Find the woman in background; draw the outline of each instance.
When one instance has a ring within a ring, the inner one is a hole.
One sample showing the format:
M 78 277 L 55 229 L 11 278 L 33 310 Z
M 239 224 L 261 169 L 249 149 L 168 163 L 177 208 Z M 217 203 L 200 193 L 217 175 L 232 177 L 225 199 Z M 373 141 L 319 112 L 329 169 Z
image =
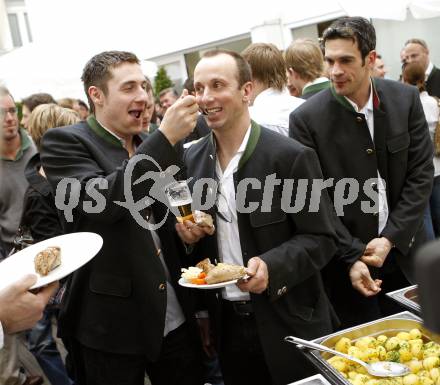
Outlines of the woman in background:
M 416 86 L 420 92 L 420 98 L 428 125 L 432 140 L 434 141 L 434 137 L 437 130 L 439 136 L 440 131 L 437 127 L 439 123 L 439 100 L 429 95 L 425 89 L 425 72 L 423 66 L 418 63 L 404 64 L 403 71 L 403 82 Z M 425 226 L 427 234 L 430 240 L 440 237 L 440 157 L 435 154 L 433 159 L 434 167 L 434 180 L 432 193 L 430 199 L 430 203 L 425 214 Z

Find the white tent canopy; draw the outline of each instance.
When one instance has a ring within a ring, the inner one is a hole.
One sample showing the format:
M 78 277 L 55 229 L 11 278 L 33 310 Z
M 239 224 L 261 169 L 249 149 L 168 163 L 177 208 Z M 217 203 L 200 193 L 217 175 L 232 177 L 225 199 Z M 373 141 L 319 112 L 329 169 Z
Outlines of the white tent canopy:
M 338 0 L 341 7 L 349 16 L 362 16 L 368 18 L 396 20 L 403 21 L 407 18 L 408 9 L 412 14 L 415 19 L 422 19 L 436 17 L 440 16 L 440 0 L 372 0 L 364 1 L 342 0 Z
M 38 92 L 45 92 L 50 93 L 55 99 L 66 97 L 78 98 L 85 100 L 85 95 L 80 77 L 84 66 L 91 57 L 98 52 L 96 49 L 87 48 L 76 51 L 74 56 L 68 47 L 60 47 L 56 50 L 51 46 L 43 44 L 34 43 L 27 46 L 22 47 L 0 57 L 0 82 L 6 85 L 14 96 L 18 100 Z M 141 63 L 144 73 L 150 78 L 154 77 L 156 70 L 156 65 L 151 62 L 144 61 Z
M 89 58 L 100 51 L 113 49 L 133 51 L 142 59 L 171 53 L 250 32 L 253 27 L 261 25 L 267 20 L 277 19 L 291 28 L 318 22 L 324 18 L 342 14 L 357 15 L 373 18 L 403 20 L 409 8 L 415 17 L 429 17 L 440 16 L 440 0 L 308 0 L 299 4 L 288 0 L 225 0 L 215 7 L 204 0 L 170 1 L 164 9 L 163 2 L 136 0 L 29 0 L 25 0 L 35 43 L 0 56 L 0 78 L 18 99 L 35 92 L 50 92 L 55 98 L 66 97 L 85 98 L 80 79 L 82 69 Z M 146 76 L 154 76 L 155 70 L 153 65 L 147 65 Z

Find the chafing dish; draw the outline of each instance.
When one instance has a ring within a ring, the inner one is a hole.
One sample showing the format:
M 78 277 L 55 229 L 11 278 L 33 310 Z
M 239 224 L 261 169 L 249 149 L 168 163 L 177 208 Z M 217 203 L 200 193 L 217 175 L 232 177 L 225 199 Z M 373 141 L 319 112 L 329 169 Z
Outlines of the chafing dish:
M 385 294 L 401 305 L 418 315 L 422 314 L 421 313 L 421 309 L 419 300 L 418 291 L 417 285 L 414 285 Z
M 414 328 L 420 329 L 425 340 L 432 340 L 440 344 L 440 338 L 423 327 L 422 320 L 411 312 L 406 311 L 394 315 L 344 330 L 312 340 L 315 342 L 333 348 L 340 338 L 345 337 L 355 341 L 360 338 L 366 336 L 377 336 L 383 334 L 389 336 L 393 336 L 402 331 L 408 331 Z M 351 383 L 346 379 L 325 360 L 331 358 L 331 354 L 317 351 L 304 349 L 303 352 L 314 364 L 323 375 L 333 384 L 338 384 L 351 385 Z
M 288 384 L 289 385 L 330 385 L 330 383 L 320 374 L 316 374 L 318 375 L 311 376 L 301 380 Z

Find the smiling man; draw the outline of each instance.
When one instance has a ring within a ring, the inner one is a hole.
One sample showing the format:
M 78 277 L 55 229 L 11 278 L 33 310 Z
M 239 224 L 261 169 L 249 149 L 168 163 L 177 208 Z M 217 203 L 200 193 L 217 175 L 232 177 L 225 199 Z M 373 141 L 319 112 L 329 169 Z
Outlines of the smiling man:
M 228 286 L 220 291 L 209 290 L 207 301 L 210 318 L 217 340 L 217 346 L 225 384 L 286 384 L 311 374 L 309 365 L 295 347 L 282 341 L 287 334 L 311 339 L 333 331 L 332 311 L 325 293 L 319 272 L 336 250 L 336 235 L 332 228 L 333 218 L 328 195 L 323 191 L 318 212 L 309 212 L 306 208 L 294 214 L 284 211 L 280 204 L 284 181 L 300 178 L 309 180 L 322 178 L 315 152 L 295 141 L 251 121 L 248 104 L 252 94 L 251 70 L 244 58 L 235 52 L 223 50 L 206 52 L 195 68 L 194 77 L 196 99 L 212 132 L 191 146 L 184 155 L 188 176 L 193 177 L 192 183 L 205 178 L 218 181 L 217 189 L 208 189 L 205 198 L 217 202 L 210 212 L 216 222 L 216 235 L 204 238 L 198 245 L 197 256 L 209 256 L 211 260 L 246 266 L 250 279 L 237 285 Z M 269 209 L 262 208 L 264 184 L 272 175 L 281 180 L 281 185 L 275 186 Z M 244 186 L 249 179 L 262 188 L 247 188 L 247 200 L 259 204 L 255 211 L 240 208 L 240 185 Z M 182 225 L 177 225 L 178 233 L 191 243 L 191 236 Z M 287 200 L 295 202 L 297 184 Z
M 423 214 L 431 192 L 433 175 L 432 150 L 427 125 L 417 90 L 399 83 L 382 79 L 371 79 L 370 74 L 376 59 L 374 27 L 367 20 L 359 17 L 346 17 L 336 21 L 324 32 L 325 58 L 328 64 L 332 83 L 331 89 L 325 90 L 292 113 L 290 117 L 290 135 L 317 151 L 325 178 L 334 178 L 334 183 L 349 178 L 356 180 L 360 190 L 354 192 L 357 198 L 346 207 L 338 223 L 337 230 L 340 237 L 340 247 L 336 257 L 325 273 L 330 297 L 345 327 L 372 320 L 398 310 L 389 303 L 383 293 L 400 288 L 409 284 L 402 271 L 409 280 L 413 277 L 412 255 L 417 244 L 423 243 L 425 236 L 423 229 Z M 375 202 L 374 210 L 366 210 L 363 201 L 373 203 L 373 197 Z M 334 195 L 334 190 L 330 189 L 332 198 L 336 202 L 346 198 Z M 367 265 L 376 281 L 372 281 Z
M 202 383 L 200 377 L 202 372 L 199 357 L 199 343 L 191 305 L 191 294 L 176 284 L 180 276 L 181 260 L 185 254 L 182 244 L 173 231 L 174 221 L 171 217 L 156 231 L 146 229 L 140 226 L 127 208 L 114 202 L 125 202 L 125 190 L 130 189 L 135 202 L 144 201 L 154 182 L 150 179 L 135 185 L 130 183 L 149 172 L 160 172 L 152 162 L 145 160 L 137 163 L 132 181 L 125 182 L 127 168 L 133 155 L 151 156 L 162 170 L 180 164 L 173 146 L 190 133 L 196 122 L 198 109 L 194 96 L 183 96 L 168 109 L 160 127 L 147 137 L 142 132 L 142 122 L 148 99 L 146 81 L 137 57 L 129 52 L 109 51 L 94 56 L 85 66 L 82 77 L 85 89 L 93 114 L 84 122 L 71 126 L 50 130 L 43 136 L 41 157 L 44 170 L 55 192 L 63 178 L 71 178 L 79 182 L 81 189 L 75 198 L 69 193 L 56 197 L 62 201 L 77 199 L 78 206 L 73 212 L 73 221 L 63 223 L 66 232 L 90 231 L 100 234 L 104 241 L 102 249 L 92 262 L 73 273 L 59 319 L 59 330 L 71 355 L 75 382 L 79 385 L 143 385 L 146 371 L 153 385 L 196 385 Z M 139 213 L 145 221 L 158 222 L 167 214 L 166 207 L 157 201 Z M 105 206 L 97 210 L 97 195 L 105 199 Z M 100 178 L 93 195 L 88 195 L 96 177 Z

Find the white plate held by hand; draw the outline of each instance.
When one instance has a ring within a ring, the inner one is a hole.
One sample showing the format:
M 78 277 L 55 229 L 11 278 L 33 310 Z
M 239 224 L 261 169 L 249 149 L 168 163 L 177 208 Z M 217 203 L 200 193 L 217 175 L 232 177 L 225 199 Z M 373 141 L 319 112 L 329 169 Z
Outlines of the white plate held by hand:
M 230 285 L 238 283 L 238 279 L 212 284 L 206 284 L 200 285 L 194 284 L 187 282 L 184 277 L 180 278 L 178 282 L 181 286 L 189 288 L 201 289 L 205 289 L 205 290 L 222 288 Z
M 25 274 L 35 274 L 38 278 L 37 283 L 30 288 L 33 289 L 41 287 L 65 277 L 88 262 L 98 253 L 102 246 L 103 240 L 101 236 L 95 233 L 87 232 L 77 232 L 58 236 L 32 245 L 12 255 L 0 263 L 0 290 L 23 277 Z M 61 248 L 61 265 L 53 270 L 46 276 L 41 276 L 35 272 L 34 263 L 34 259 L 37 254 L 46 248 L 52 246 L 56 246 Z

